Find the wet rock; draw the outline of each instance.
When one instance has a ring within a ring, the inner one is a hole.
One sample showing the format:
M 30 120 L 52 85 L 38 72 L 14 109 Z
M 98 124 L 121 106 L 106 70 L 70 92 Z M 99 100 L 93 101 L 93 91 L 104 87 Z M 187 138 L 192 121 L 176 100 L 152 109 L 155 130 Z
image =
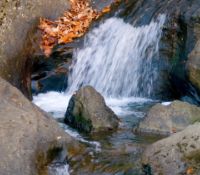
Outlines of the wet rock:
M 44 173 L 46 169 L 46 165 L 52 161 L 60 150 L 67 149 L 68 156 L 72 156 L 70 150 L 71 149 L 76 150 L 80 145 L 64 132 L 54 120 L 49 115 L 42 111 L 37 107 L 26 99 L 21 92 L 2 79 L 0 77 L 0 141 L 0 155 L 1 159 L 0 164 L 0 174 L 5 175 L 34 175 Z
M 197 27 L 200 23 L 199 19 L 199 15 L 200 3 L 196 1 L 192 1 L 188 3 L 187 1 L 181 0 L 176 7 L 172 7 L 169 11 L 171 13 L 169 18 L 167 20 L 163 31 L 163 35 L 160 46 L 160 57 L 164 59 L 164 64 L 161 65 L 164 73 L 168 78 L 163 80 L 170 83 L 166 86 L 170 87 L 170 91 L 172 92 L 172 96 L 177 99 L 186 96 L 192 100 L 194 104 L 199 104 L 199 94 L 197 94 L 197 88 L 195 89 L 191 83 L 190 78 L 188 80 L 188 66 L 187 62 L 190 56 L 191 51 L 192 51 L 196 44 L 198 39 L 198 35 L 196 35 L 197 31 L 198 31 Z M 171 6 L 174 5 L 178 2 L 172 2 Z M 190 8 L 187 8 L 189 4 Z
M 200 23 L 199 26 L 196 30 L 198 35 L 199 40 L 197 42 L 195 47 L 191 53 L 189 57 L 189 59 L 187 63 L 188 67 L 189 77 L 190 82 L 197 88 L 200 93 Z
M 89 133 L 92 132 L 104 131 L 109 130 L 113 130 L 117 128 L 119 120 L 112 110 L 107 106 L 106 105 L 104 99 L 95 89 L 90 86 L 87 86 L 82 88 L 74 94 L 70 100 L 65 117 L 65 122 L 71 126 L 81 131 Z
M 31 77 L 32 55 L 40 53 L 38 35 L 36 34 L 38 22 L 40 17 L 54 18 L 60 16 L 69 6 L 68 0 L 56 0 L 58 1 L 50 0 L 34 0 L 36 1 L 28 0 L 25 1 L 21 0 L 12 0 L 14 1 L 1 0 L 0 5 L 0 68 L 0 76 L 9 81 L 13 85 L 22 91 L 27 97 L 31 98 Z
M 32 70 L 32 74 L 31 78 L 32 82 L 32 93 L 35 94 L 41 93 L 45 93 L 49 91 L 55 91 L 59 92 L 63 91 L 67 88 L 68 76 L 69 71 L 72 60 L 72 50 L 69 50 L 71 51 L 67 54 L 63 56 L 63 55 L 57 53 L 56 56 L 54 53 L 48 60 L 45 56 L 41 56 L 34 58 L 34 62 Z
M 185 102 L 177 101 L 175 101 L 168 105 L 166 105 L 158 104 L 152 107 L 145 118 L 139 125 L 135 130 L 135 132 L 150 134 L 163 135 L 168 135 L 181 131 L 187 127 L 188 126 L 196 122 L 200 122 L 200 108 L 194 105 L 189 104 Z
M 196 89 L 192 86 L 187 73 L 187 61 L 189 56 L 191 52 L 194 48 L 198 39 L 197 34 L 196 26 L 200 24 L 200 1 L 193 0 L 189 1 L 185 0 L 175 0 L 171 1 L 165 0 L 143 0 L 137 1 L 133 0 L 129 0 L 124 7 L 120 12 L 120 16 L 123 16 L 124 19 L 130 23 L 132 23 L 136 26 L 139 26 L 149 24 L 152 20 L 157 18 L 161 14 L 167 14 L 166 20 L 163 29 L 163 34 L 159 46 L 159 63 L 158 69 L 159 75 L 158 80 L 155 86 L 156 96 L 162 99 L 175 99 L 180 98 L 183 96 L 187 96 L 191 97 L 194 101 L 194 103 L 199 103 L 200 101 L 196 93 Z
M 172 175 L 183 174 L 199 174 L 200 172 L 200 164 L 199 160 L 200 156 L 200 123 L 195 124 L 188 127 L 184 130 L 169 137 L 165 139 L 159 141 L 148 147 L 145 151 L 143 155 L 143 159 L 142 161 L 146 164 L 150 165 L 153 174 L 157 175 L 158 174 L 168 174 Z

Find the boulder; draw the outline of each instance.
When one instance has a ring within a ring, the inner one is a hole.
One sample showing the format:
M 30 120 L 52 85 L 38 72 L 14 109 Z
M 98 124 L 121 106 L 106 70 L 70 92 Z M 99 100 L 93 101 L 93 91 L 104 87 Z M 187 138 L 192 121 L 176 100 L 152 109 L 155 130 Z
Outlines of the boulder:
M 12 1 L 2 0 L 0 2 L 0 66 L 0 77 L 4 78 L 23 92 L 27 97 L 31 98 L 31 93 L 30 88 L 31 84 L 30 79 L 31 76 L 32 56 L 36 54 L 40 54 L 39 43 L 39 39 L 37 33 L 37 27 L 40 17 L 53 18 L 60 16 L 63 12 L 69 8 L 68 0 L 33 0 L 16 0 Z
M 106 106 L 104 98 L 92 87 L 91 86 L 87 86 L 82 88 L 74 94 L 70 100 L 65 116 L 65 122 L 71 126 L 81 131 L 89 133 L 91 132 L 95 132 L 109 130 L 117 129 L 119 120 L 112 110 L 107 106 Z
M 143 164 L 151 166 L 152 174 L 156 175 L 160 174 L 167 175 L 175 175 L 182 174 L 193 175 L 200 174 L 200 122 L 195 124 L 188 127 L 184 130 L 169 137 L 165 139 L 159 141 L 153 144 L 147 148 L 144 152 L 142 160 Z
M 187 126 L 196 122 L 200 121 L 200 108 L 194 105 L 189 104 L 189 103 L 179 101 L 175 101 L 168 105 L 158 104 L 157 104 L 151 108 L 147 115 L 146 116 L 143 121 L 141 121 L 139 125 L 135 130 L 136 132 L 149 134 L 164 135 L 169 135 L 173 133 L 181 131 L 187 127 Z
M 21 92 L 2 79 L 0 77 L 0 141 L 0 155 L 1 159 L 0 164 L 0 174 L 5 175 L 34 175 L 41 174 L 46 175 L 46 171 L 47 165 L 55 158 L 57 151 L 63 149 L 67 149 L 68 156 L 72 157 L 70 150 L 74 150 L 80 146 L 78 142 L 75 141 L 62 130 L 59 126 L 57 122 L 52 119 L 49 115 L 42 111 L 37 107 L 26 99 Z

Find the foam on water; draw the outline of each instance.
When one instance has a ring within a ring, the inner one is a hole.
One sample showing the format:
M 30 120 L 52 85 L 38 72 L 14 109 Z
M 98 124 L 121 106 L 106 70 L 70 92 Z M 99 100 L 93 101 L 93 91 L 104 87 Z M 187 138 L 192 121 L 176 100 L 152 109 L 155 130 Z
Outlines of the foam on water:
M 70 175 L 69 170 L 69 165 L 67 164 L 54 163 L 50 165 L 49 164 L 48 170 L 48 174 L 51 175 Z
M 141 112 L 131 110 L 131 105 L 138 104 L 144 104 L 152 100 L 147 99 L 151 98 L 154 92 L 154 85 L 158 77 L 158 69 L 157 64 L 159 57 L 158 47 L 162 32 L 162 27 L 165 21 L 165 15 L 160 15 L 158 19 L 145 26 L 135 27 L 130 24 L 126 23 L 121 19 L 117 18 L 112 18 L 108 19 L 98 27 L 89 32 L 85 38 L 84 47 L 75 51 L 74 54 L 74 60 L 72 66 L 72 70 L 69 76 L 68 85 L 68 89 L 64 93 L 54 92 L 50 92 L 34 96 L 33 102 L 44 110 L 53 114 L 57 118 L 63 117 L 67 108 L 70 97 L 79 88 L 86 85 L 91 85 L 105 97 L 107 105 L 111 107 L 116 114 L 120 116 L 133 116 L 142 117 L 145 115 Z M 101 146 L 99 142 L 85 140 L 78 132 L 63 124 L 60 126 L 63 127 L 68 134 L 80 141 L 89 144 L 94 147 L 96 151 L 101 151 Z M 69 175 L 69 166 L 66 164 L 63 165 L 56 164 L 48 166 L 52 175 Z
M 67 108 L 70 97 L 69 95 L 65 93 L 53 92 L 49 92 L 47 93 L 42 93 L 38 95 L 33 97 L 33 101 L 34 103 L 45 111 L 51 113 L 55 114 L 54 117 L 59 118 L 63 118 Z
M 144 104 L 148 102 L 152 102 L 152 100 L 150 99 L 142 98 L 133 97 L 129 98 L 105 98 L 106 103 L 117 115 L 122 116 L 130 116 L 132 114 L 135 116 L 139 117 L 143 117 L 143 114 L 140 113 L 135 111 L 131 110 L 132 109 L 128 107 L 131 105 L 136 104 Z
M 80 141 L 84 143 L 86 143 L 94 147 L 96 152 L 100 152 L 101 150 L 101 144 L 99 142 L 93 141 L 89 141 L 83 138 L 77 131 L 70 127 L 66 125 L 60 123 L 61 127 L 63 127 L 68 134 L 74 138 L 75 138 Z
M 53 113 L 55 118 L 63 118 L 67 108 L 71 95 L 70 95 L 66 93 L 53 92 L 49 92 L 47 93 L 37 95 L 39 96 L 34 96 L 33 98 L 33 102 L 38 106 L 47 112 L 52 113 Z M 127 108 L 126 107 L 131 104 L 137 103 L 143 103 L 150 102 L 153 100 L 142 98 L 132 97 L 130 98 L 105 98 L 106 103 L 116 114 L 121 116 L 122 114 L 123 116 L 128 115 L 135 114 L 135 111 L 133 111 Z
M 68 89 L 64 93 L 53 92 L 49 92 L 45 94 L 40 94 L 34 97 L 33 102 L 46 111 L 54 113 L 54 116 L 59 117 L 63 117 L 67 107 L 70 97 L 76 90 L 85 85 L 91 85 L 105 97 L 111 97 L 106 99 L 107 104 L 113 109 L 116 114 L 123 115 L 132 113 L 124 107 L 132 103 L 142 103 L 149 100 L 143 97 L 150 97 L 153 92 L 155 82 L 157 79 L 158 73 L 156 65 L 152 64 L 159 58 L 158 47 L 162 31 L 162 27 L 165 20 L 165 15 L 160 15 L 157 20 L 153 21 L 148 25 L 139 27 L 135 27 L 130 24 L 126 23 L 121 19 L 115 17 L 108 19 L 98 27 L 89 32 L 85 38 L 84 47 L 75 51 L 75 58 L 72 66 L 72 70 L 69 76 L 68 85 Z
M 164 106 L 168 106 L 173 102 L 162 102 L 161 104 Z

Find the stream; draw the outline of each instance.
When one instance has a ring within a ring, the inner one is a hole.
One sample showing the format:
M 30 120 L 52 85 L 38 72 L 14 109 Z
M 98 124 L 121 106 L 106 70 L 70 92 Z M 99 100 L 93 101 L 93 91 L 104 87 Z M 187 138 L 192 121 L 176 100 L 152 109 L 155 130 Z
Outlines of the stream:
M 81 155 L 81 161 L 70 161 L 64 164 L 54 164 L 49 167 L 50 175 L 125 175 L 144 174 L 140 162 L 141 155 L 145 147 L 149 144 L 155 142 L 158 138 L 143 136 L 135 136 L 132 130 L 145 115 L 149 108 L 159 101 L 154 98 L 154 86 L 158 80 L 159 74 L 158 68 L 159 56 L 159 42 L 162 34 L 162 30 L 165 20 L 165 15 L 161 14 L 149 24 L 136 27 L 120 18 L 115 16 L 101 21 L 85 36 L 83 46 L 74 50 L 73 57 L 73 61 L 70 74 L 68 78 L 68 88 L 63 92 L 50 92 L 34 96 L 33 102 L 44 110 L 52 114 L 57 119 L 63 118 L 66 111 L 69 100 L 72 94 L 81 87 L 87 85 L 91 85 L 104 96 L 106 103 L 120 118 L 120 125 L 118 130 L 113 133 L 102 133 L 94 135 L 86 135 L 78 133 L 77 131 L 62 123 L 59 125 L 64 128 L 67 133 L 76 139 L 85 144 L 90 148 L 90 152 L 86 155 Z

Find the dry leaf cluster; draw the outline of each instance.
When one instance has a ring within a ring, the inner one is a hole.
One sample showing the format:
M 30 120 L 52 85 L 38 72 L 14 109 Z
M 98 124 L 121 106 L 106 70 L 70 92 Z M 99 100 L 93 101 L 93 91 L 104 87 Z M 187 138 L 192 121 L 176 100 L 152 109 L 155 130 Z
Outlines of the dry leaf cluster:
M 71 42 L 76 38 L 80 37 L 84 35 L 88 29 L 92 21 L 98 19 L 101 15 L 110 11 L 110 6 L 106 7 L 100 12 L 99 12 L 91 7 L 89 1 L 85 0 L 70 0 L 71 5 L 71 9 L 70 10 L 65 12 L 63 16 L 59 18 L 55 21 L 49 21 L 51 20 L 41 18 L 40 20 L 39 29 L 41 30 L 42 34 L 42 39 L 41 44 L 40 46 L 46 56 L 50 55 L 52 51 L 52 48 L 57 44 L 59 44 Z

